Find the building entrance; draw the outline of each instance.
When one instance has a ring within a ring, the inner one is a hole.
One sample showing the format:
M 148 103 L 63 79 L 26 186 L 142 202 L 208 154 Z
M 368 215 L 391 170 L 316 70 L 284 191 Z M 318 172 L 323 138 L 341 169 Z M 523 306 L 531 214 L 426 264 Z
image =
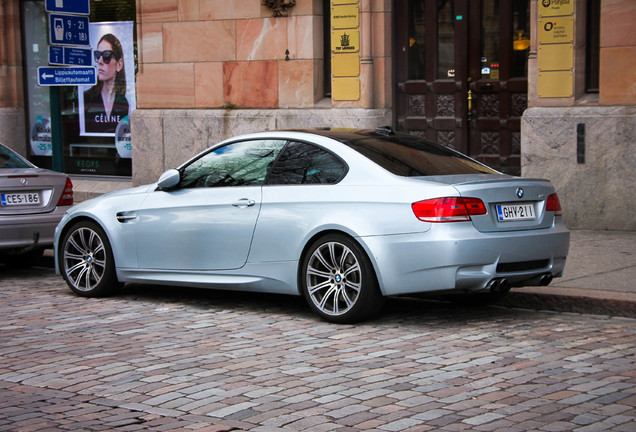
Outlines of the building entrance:
M 495 0 L 394 0 L 395 56 L 395 121 L 397 129 L 422 136 L 465 153 L 499 170 L 513 174 L 520 173 L 520 119 L 527 105 L 527 62 L 530 44 L 530 0 L 501 1 Z

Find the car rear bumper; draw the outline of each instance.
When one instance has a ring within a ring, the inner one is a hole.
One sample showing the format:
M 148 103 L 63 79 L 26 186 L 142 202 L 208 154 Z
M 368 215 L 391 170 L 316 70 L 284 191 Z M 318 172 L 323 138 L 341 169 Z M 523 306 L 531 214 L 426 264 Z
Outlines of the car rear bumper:
M 68 207 L 56 208 L 52 213 L 29 215 L 21 215 L 18 220 L 17 216 L 5 217 L 0 217 L 0 253 L 17 253 L 26 252 L 32 249 L 52 247 L 54 238 L 55 229 Z
M 483 233 L 478 231 L 469 223 L 435 224 L 429 232 L 389 236 L 365 237 L 361 239 L 376 269 L 383 295 L 400 295 L 414 293 L 451 291 L 474 292 L 485 290 L 493 279 L 505 278 L 508 284 L 516 286 L 539 285 L 544 274 L 554 277 L 562 276 L 568 254 L 570 233 L 562 223 L 547 229 L 497 233 Z

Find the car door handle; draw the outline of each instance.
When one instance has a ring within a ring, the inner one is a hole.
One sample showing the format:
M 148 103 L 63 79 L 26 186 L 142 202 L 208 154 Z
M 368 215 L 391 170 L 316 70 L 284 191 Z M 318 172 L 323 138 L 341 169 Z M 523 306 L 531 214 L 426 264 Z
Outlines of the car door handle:
M 250 207 L 255 205 L 256 201 L 244 198 L 238 200 L 234 202 L 232 202 L 232 206 L 240 208 Z

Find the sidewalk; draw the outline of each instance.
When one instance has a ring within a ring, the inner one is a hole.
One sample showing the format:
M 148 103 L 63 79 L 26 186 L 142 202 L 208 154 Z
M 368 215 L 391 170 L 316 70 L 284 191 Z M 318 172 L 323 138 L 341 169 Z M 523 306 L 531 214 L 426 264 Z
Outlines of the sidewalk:
M 529 287 L 513 289 L 502 303 L 508 306 L 620 316 L 624 316 L 636 318 L 636 232 L 628 231 L 572 231 L 569 253 L 564 276 L 553 280 L 548 287 Z

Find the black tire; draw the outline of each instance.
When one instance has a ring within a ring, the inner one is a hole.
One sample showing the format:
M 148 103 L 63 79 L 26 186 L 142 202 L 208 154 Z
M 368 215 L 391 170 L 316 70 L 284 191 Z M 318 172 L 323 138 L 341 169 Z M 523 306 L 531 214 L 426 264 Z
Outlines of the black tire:
M 337 323 L 351 323 L 370 318 L 378 314 L 384 304 L 384 298 L 380 291 L 375 273 L 365 252 L 357 243 L 348 237 L 340 234 L 330 234 L 316 240 L 308 250 L 301 262 L 300 283 L 304 295 L 312 310 L 327 321 Z
M 77 295 L 88 297 L 97 297 L 109 295 L 121 285 L 117 280 L 114 260 L 110 243 L 103 229 L 97 224 L 91 221 L 80 221 L 73 225 L 64 235 L 58 251 L 58 259 L 62 275 L 69 286 Z

